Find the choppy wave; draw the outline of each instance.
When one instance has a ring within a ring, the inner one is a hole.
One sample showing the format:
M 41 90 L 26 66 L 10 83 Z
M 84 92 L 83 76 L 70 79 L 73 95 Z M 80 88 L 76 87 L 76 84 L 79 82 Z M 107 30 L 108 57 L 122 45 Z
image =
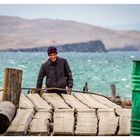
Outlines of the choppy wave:
M 77 53 L 73 52 L 65 53 L 67 52 L 63 53 L 60 53 L 59 56 L 67 58 L 73 73 L 74 83 L 74 87 L 72 88 L 79 90 L 83 90 L 83 85 L 84 87 L 85 82 L 88 82 L 88 88 L 90 92 L 99 92 L 105 95 L 110 95 L 111 93 L 110 86 L 113 82 L 116 86 L 117 94 L 123 97 L 131 97 L 131 81 L 132 61 L 135 57 L 139 56 L 139 52 L 118 52 L 96 53 Z M 28 52 L 23 52 L 25 53 L 19 52 L 1 52 L 0 55 L 0 87 L 4 86 L 3 85 L 4 75 L 4 71 L 6 67 L 21 69 L 23 70 L 23 76 L 22 87 L 35 87 L 38 73 L 41 63 L 43 63 L 46 59 L 47 61 L 47 54 L 44 52 L 32 52 L 34 53 Z

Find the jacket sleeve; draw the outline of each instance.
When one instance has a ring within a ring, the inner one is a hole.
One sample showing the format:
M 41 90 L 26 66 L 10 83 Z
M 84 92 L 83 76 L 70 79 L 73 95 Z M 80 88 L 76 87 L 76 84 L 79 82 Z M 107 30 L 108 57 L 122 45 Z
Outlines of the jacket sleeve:
M 66 59 L 65 62 L 65 73 L 67 81 L 67 86 L 71 88 L 73 87 L 73 79 L 71 70 L 69 65 Z
M 37 80 L 36 87 L 38 89 L 42 88 L 42 86 L 43 80 L 46 75 L 46 72 L 44 68 L 44 67 L 43 63 L 40 68 Z M 40 93 L 40 90 L 37 90 L 38 93 Z

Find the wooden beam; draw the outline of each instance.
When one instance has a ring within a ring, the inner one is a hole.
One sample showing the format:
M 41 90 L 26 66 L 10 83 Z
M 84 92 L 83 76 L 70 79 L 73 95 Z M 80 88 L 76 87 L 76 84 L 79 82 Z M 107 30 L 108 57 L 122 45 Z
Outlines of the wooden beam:
M 25 136 L 27 134 L 28 128 L 29 125 L 32 119 L 34 112 L 34 110 L 32 109 L 19 109 L 18 108 L 17 113 L 14 119 L 4 135 L 11 136 Z
M 29 133 L 29 135 L 31 135 L 44 136 L 42 135 L 46 136 L 50 135 L 50 123 L 52 120 L 52 114 L 49 112 L 44 111 L 40 111 L 36 113 L 34 117 L 34 118 L 30 124 Z
M 35 108 L 35 111 L 39 111 L 43 110 L 48 111 L 52 110 L 52 107 L 44 100 L 38 95 L 40 94 L 35 93 L 33 94 L 27 94 L 26 96 L 33 104 Z
M 19 108 L 22 109 L 33 109 L 34 107 L 33 103 L 26 97 L 25 96 L 24 94 L 21 94 L 20 99 Z
M 75 125 L 74 116 L 74 109 L 56 109 L 54 112 L 54 130 L 53 135 L 74 135 L 74 123 Z
M 114 109 L 98 109 L 97 112 L 98 117 L 99 121 L 98 128 L 99 126 L 99 131 L 98 135 L 103 135 L 101 136 L 110 135 L 115 135 L 117 131 L 118 125 L 119 117 L 115 115 Z
M 75 96 L 71 95 L 63 94 L 62 96 L 67 104 L 69 104 L 72 108 L 76 108 L 77 110 L 80 109 L 89 109 L 89 107 L 78 100 Z
M 80 135 L 78 136 L 83 135 L 84 135 L 88 136 L 93 135 L 93 136 L 97 134 L 97 121 L 98 123 L 97 118 L 95 111 L 95 109 L 86 109 L 88 110 L 82 109 L 83 110 L 78 109 L 77 114 L 76 121 L 77 119 L 76 124 L 75 136 L 76 135 Z
M 30 128 L 29 135 L 40 136 L 48 136 L 49 135 L 48 128 L 47 130 L 49 122 L 48 119 L 33 119 L 30 125 Z
M 94 100 L 98 101 L 98 102 L 103 104 L 109 107 L 110 108 L 116 108 L 121 109 L 122 107 L 114 103 L 108 99 L 102 96 L 93 94 L 90 94 L 91 98 L 94 98 Z
M 109 107 L 101 103 L 100 103 L 94 99 L 92 98 L 91 97 L 89 94 L 83 94 L 75 93 L 74 96 L 76 97 L 82 102 L 91 108 L 109 108 Z
M 130 135 L 130 127 L 131 123 L 130 125 L 131 119 L 130 121 L 131 117 L 131 109 L 116 109 L 116 111 L 114 111 L 118 114 L 116 115 L 119 115 L 119 129 L 117 135 L 122 135 L 120 136 L 125 135 Z
M 59 95 L 55 93 L 51 93 L 49 94 L 43 93 L 42 96 L 43 99 L 50 104 L 56 109 L 70 109 L 70 108 Z

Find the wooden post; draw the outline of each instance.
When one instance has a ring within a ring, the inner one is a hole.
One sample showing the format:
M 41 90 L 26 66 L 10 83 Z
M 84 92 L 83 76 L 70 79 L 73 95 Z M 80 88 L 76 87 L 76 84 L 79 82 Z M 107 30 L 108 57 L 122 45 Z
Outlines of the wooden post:
M 112 100 L 114 100 L 115 102 L 116 98 L 116 88 L 115 84 L 111 84 L 110 86 L 111 90 L 111 96 Z
M 22 70 L 19 70 L 10 68 L 6 68 L 5 71 L 4 87 L 3 96 L 3 101 L 11 101 L 15 106 L 17 108 L 19 107 L 19 103 L 21 90 L 22 76 L 22 72 L 23 74 Z
M 88 84 L 89 83 L 85 82 L 85 86 L 83 88 L 83 93 L 88 92 Z
M 5 102 L 1 102 L 0 105 L 0 134 L 3 134 L 9 126 L 12 120 L 15 115 L 15 108 L 14 104 L 8 101 L 3 101 Z

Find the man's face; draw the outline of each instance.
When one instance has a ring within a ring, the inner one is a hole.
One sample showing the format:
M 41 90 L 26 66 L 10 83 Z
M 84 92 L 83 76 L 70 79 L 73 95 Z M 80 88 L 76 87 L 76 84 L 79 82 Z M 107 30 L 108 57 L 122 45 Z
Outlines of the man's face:
M 48 56 L 51 61 L 55 62 L 58 56 L 57 53 L 52 53 Z

